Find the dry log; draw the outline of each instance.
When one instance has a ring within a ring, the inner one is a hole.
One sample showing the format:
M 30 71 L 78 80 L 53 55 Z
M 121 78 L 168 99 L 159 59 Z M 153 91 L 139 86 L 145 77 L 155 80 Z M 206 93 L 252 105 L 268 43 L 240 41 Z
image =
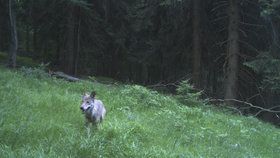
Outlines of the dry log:
M 59 71 L 57 72 L 50 72 L 50 75 L 57 78 L 61 78 L 68 81 L 73 82 L 80 81 L 80 79 L 69 75 Z

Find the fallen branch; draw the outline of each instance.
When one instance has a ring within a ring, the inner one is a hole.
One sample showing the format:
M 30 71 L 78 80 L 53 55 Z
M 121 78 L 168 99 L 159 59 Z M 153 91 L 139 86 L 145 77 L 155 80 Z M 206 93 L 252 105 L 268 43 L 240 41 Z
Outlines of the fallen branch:
M 51 76 L 64 79 L 68 81 L 73 82 L 80 81 L 80 79 L 66 74 L 62 72 L 58 72 L 60 71 L 56 72 L 49 72 Z
M 256 116 L 260 114 L 260 113 L 265 111 L 265 110 L 269 110 L 271 111 L 267 111 L 265 112 L 271 112 L 272 109 L 279 108 L 280 108 L 280 106 L 274 106 L 268 109 L 258 111 L 255 115 Z M 271 113 L 279 113 L 280 111 L 276 112 L 278 111 L 274 112 Z M 276 115 L 278 118 L 280 117 L 276 114 Z
M 280 113 L 280 111 L 274 110 L 271 109 L 280 108 L 280 106 L 275 106 L 268 109 L 258 106 L 256 106 L 248 102 L 242 101 L 235 99 L 211 99 L 208 101 L 213 102 L 217 101 L 222 102 L 233 101 L 235 102 L 244 104 L 249 106 L 250 107 L 258 109 L 259 109 L 261 110 L 257 112 L 254 116 L 256 116 L 260 114 L 262 112 L 278 113 Z
M 238 108 L 237 108 L 230 106 L 223 105 L 223 107 L 233 110 L 237 112 L 241 115 L 242 115 L 241 109 L 240 111 Z
M 145 87 L 153 88 L 160 87 L 164 87 L 171 86 L 178 87 L 178 85 L 179 85 L 181 81 L 185 80 L 190 77 L 186 76 L 184 76 L 179 79 L 173 82 L 167 83 L 160 82 L 153 85 L 148 85 Z

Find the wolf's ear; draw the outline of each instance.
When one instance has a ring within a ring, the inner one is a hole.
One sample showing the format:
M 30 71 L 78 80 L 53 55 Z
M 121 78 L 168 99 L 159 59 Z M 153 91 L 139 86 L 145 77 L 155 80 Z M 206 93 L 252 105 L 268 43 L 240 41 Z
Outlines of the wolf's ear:
M 82 99 L 84 99 L 91 96 L 90 95 L 88 92 L 86 92 L 82 95 Z
M 82 95 L 81 96 L 82 100 L 84 100 L 85 96 L 84 94 Z
M 90 96 L 93 98 L 95 98 L 96 93 L 97 92 L 93 91 Z

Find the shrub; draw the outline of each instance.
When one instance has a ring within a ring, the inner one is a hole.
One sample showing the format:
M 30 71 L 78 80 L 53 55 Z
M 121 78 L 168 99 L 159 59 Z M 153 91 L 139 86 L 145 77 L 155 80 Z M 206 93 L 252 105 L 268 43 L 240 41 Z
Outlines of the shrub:
M 49 73 L 46 72 L 47 68 L 47 66 L 50 64 L 45 64 L 43 63 L 41 64 L 37 67 L 32 68 L 30 67 L 26 67 L 24 66 L 20 68 L 20 71 L 24 74 L 22 75 L 27 76 L 40 79 L 50 77 Z
M 131 103 L 129 104 L 136 105 L 140 105 L 145 107 L 149 106 L 150 107 L 159 107 L 163 104 L 161 104 L 162 99 L 158 93 L 159 92 L 149 90 L 146 88 L 138 85 L 134 85 L 132 86 L 125 86 L 124 90 L 121 91 L 122 94 L 125 95 L 126 99 Z
M 195 90 L 193 86 L 189 83 L 189 80 L 184 80 L 180 82 L 176 90 L 177 92 L 178 99 L 184 104 L 191 105 L 199 103 L 199 99 L 201 95 L 202 92 L 200 91 Z

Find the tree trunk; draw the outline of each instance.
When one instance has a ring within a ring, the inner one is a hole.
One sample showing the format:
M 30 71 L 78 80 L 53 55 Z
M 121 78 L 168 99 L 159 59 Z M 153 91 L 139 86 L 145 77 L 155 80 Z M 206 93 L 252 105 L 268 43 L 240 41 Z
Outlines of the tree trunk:
M 109 15 L 110 7 L 109 9 L 110 5 L 109 7 L 110 3 L 109 5 L 110 1 L 109 3 L 108 0 L 102 0 L 103 2 L 103 6 L 104 14 L 105 22 L 108 23 L 109 21 Z
M 141 63 L 142 67 L 142 70 L 141 75 L 142 76 L 141 79 L 142 77 L 141 81 L 142 79 L 142 84 L 146 85 L 148 81 L 148 68 L 147 63 L 143 63 L 145 62 Z
M 56 39 L 55 38 L 56 43 L 55 41 L 56 45 L 56 52 L 55 63 L 54 63 L 56 66 L 61 68 L 62 61 L 61 60 L 61 55 L 63 55 L 63 52 L 61 52 L 62 43 L 61 42 L 61 38 L 60 40 L 61 32 L 59 28 L 56 32 L 57 32 Z
M 38 59 L 40 55 L 39 56 L 39 51 L 38 36 L 38 30 L 36 25 L 34 23 L 33 25 L 33 34 L 32 39 L 33 37 L 32 41 L 33 39 L 33 49 L 34 57 Z
M 74 47 L 75 41 L 74 43 L 75 27 L 74 9 L 73 5 L 72 7 L 71 5 L 69 9 L 69 14 L 67 20 L 67 26 L 66 43 L 65 56 L 64 69 L 66 73 L 70 74 L 74 74 Z
M 75 34 L 76 38 L 76 40 L 75 44 L 76 42 L 75 57 L 75 62 L 74 60 L 75 64 L 74 62 L 75 66 L 74 75 L 77 76 L 78 72 L 79 60 L 80 54 L 79 56 L 80 52 L 80 29 L 81 19 L 79 14 L 78 17 L 78 24 L 76 26 L 76 34 L 75 32 L 76 36 Z M 78 13 L 80 14 L 80 9 Z
M 193 18 L 192 22 L 193 28 L 193 33 L 192 37 L 193 43 L 193 81 L 194 85 L 196 88 L 200 88 L 201 80 L 201 41 L 201 8 L 200 10 L 201 4 L 201 0 L 193 0 Z
M 25 27 L 26 30 L 25 31 L 26 35 L 25 33 L 25 41 L 26 39 L 25 43 L 25 47 L 26 51 L 30 52 L 31 51 L 30 48 L 30 40 L 31 40 L 30 38 L 31 28 L 30 26 L 32 17 L 31 14 L 32 11 L 31 10 L 32 4 L 30 4 L 26 10 L 28 13 L 28 18 L 27 23 Z M 28 1 L 26 2 L 30 3 L 32 2 Z
M 14 68 L 16 67 L 16 58 L 18 46 L 18 40 L 16 26 L 16 17 L 13 9 L 12 9 L 15 4 L 15 1 L 13 0 L 9 0 L 9 13 L 10 29 L 10 40 L 9 57 L 8 66 Z
M 277 28 L 277 26 L 280 26 L 279 20 L 270 20 L 271 28 L 271 32 L 272 36 L 271 34 L 272 40 L 271 49 L 271 53 L 275 56 L 279 57 L 279 54 L 278 56 L 280 48 L 278 43 L 280 43 L 279 36 L 279 32 Z
M 26 51 L 30 52 L 30 29 L 29 25 L 26 25 L 26 31 L 25 29 L 26 36 L 25 34 L 26 38 L 26 40 L 25 43 L 26 41 L 25 45 Z
M 0 28 L 0 50 L 1 52 L 4 48 L 4 44 L 5 40 L 4 38 L 5 38 L 4 34 L 5 36 L 3 29 L 4 31 L 4 26 L 2 25 L 5 25 L 5 21 L 6 22 L 4 18 L 5 17 L 4 15 L 4 11 L 3 11 L 6 6 L 2 5 L 1 1 L 0 4 L 1 5 L 3 6 L 0 6 L 0 25 L 1 23 Z
M 238 81 L 239 65 L 239 61 L 238 57 L 240 49 L 239 46 L 239 15 L 238 0 L 229 0 L 229 10 L 228 14 L 229 16 L 228 37 L 228 48 L 227 63 L 228 61 L 227 70 L 227 74 L 225 83 L 225 99 L 237 99 Z M 234 103 L 230 102 L 228 103 L 232 104 Z

